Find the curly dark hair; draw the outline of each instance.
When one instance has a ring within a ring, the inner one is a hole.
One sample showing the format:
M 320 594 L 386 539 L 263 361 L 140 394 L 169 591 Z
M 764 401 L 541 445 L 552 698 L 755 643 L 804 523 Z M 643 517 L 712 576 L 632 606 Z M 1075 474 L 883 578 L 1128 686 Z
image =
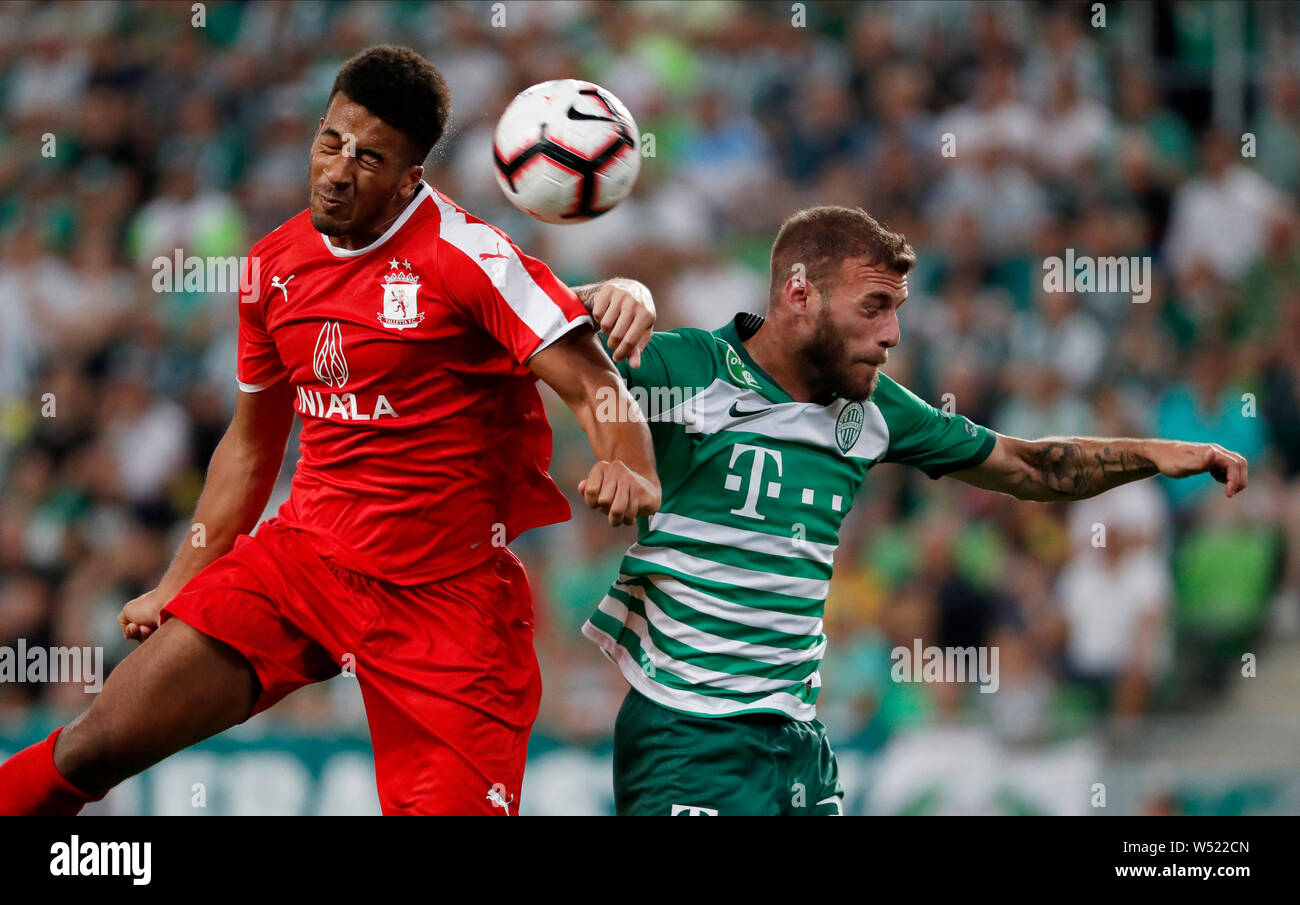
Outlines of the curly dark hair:
M 393 45 L 377 45 L 366 49 L 346 62 L 335 79 L 329 98 L 340 92 L 353 102 L 365 108 L 384 122 L 404 133 L 413 145 L 413 164 L 420 165 L 442 136 L 451 115 L 450 91 L 440 71 L 410 48 Z

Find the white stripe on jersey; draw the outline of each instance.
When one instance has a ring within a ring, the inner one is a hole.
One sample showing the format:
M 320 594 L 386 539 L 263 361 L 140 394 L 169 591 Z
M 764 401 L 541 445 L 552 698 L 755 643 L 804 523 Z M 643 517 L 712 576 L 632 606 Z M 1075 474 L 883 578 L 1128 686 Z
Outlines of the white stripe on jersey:
M 829 580 L 796 577 L 732 566 L 688 554 L 672 548 L 649 546 L 638 543 L 628 549 L 626 556 L 703 579 L 741 588 L 749 588 L 821 602 L 827 599 Z
M 621 646 L 607 633 L 588 622 L 582 627 L 583 635 L 599 646 L 619 667 L 626 680 L 641 694 L 662 706 L 679 709 L 689 713 L 723 716 L 758 710 L 776 710 L 802 722 L 815 718 L 815 707 L 789 693 L 777 692 L 747 704 L 725 698 L 704 695 L 663 685 L 648 677 L 626 648 Z M 636 614 L 629 614 L 633 620 Z
M 238 387 L 243 393 L 253 394 L 261 392 L 280 382 L 287 376 L 287 372 L 270 380 L 257 384 L 249 384 L 237 380 Z
M 523 323 L 541 340 L 538 352 L 581 324 L 593 324 L 589 315 L 570 321 L 563 310 L 530 275 L 512 245 L 486 223 L 470 223 L 465 213 L 435 194 L 434 199 L 440 211 L 440 237 L 459 250 L 486 274 L 493 286 Z M 494 266 L 488 267 L 485 261 L 494 261 Z
M 773 666 L 788 666 L 821 659 L 827 642 L 824 636 L 818 644 L 809 649 L 781 648 L 731 639 L 703 631 L 671 618 L 648 597 L 643 597 L 647 621 L 662 634 L 703 654 L 735 657 Z M 636 614 L 629 612 L 629 620 L 639 618 Z
M 654 642 L 645 619 L 627 609 L 626 605 L 608 594 L 601 602 L 598 608 L 618 621 L 638 636 L 641 648 L 650 658 L 650 665 L 667 671 L 695 685 L 723 688 L 743 694 L 770 692 L 788 688 L 793 683 L 786 679 L 771 679 L 750 675 L 719 672 L 675 659 L 660 649 Z M 644 671 L 648 666 L 642 665 L 637 668 Z
M 750 432 L 777 440 L 820 446 L 837 451 L 836 424 L 841 411 L 851 403 L 841 398 L 828 406 L 796 402 L 776 403 L 752 390 L 741 388 L 719 377 L 708 387 L 676 406 L 659 420 L 685 424 L 688 431 L 709 435 L 728 430 Z M 850 458 L 876 460 L 885 454 L 889 445 L 889 430 L 884 417 L 873 401 L 863 402 L 864 418 L 860 433 L 853 445 L 844 455 Z M 739 415 L 731 414 L 731 408 L 738 405 L 743 407 Z
M 568 333 L 581 326 L 594 326 L 594 319 L 589 315 L 584 315 L 562 325 L 560 329 L 545 337 L 524 363 L 528 364 L 531 358 L 547 348 Z
M 651 577 L 649 582 L 665 594 L 691 609 L 710 616 L 743 625 L 801 636 L 821 634 L 823 629 L 822 618 L 789 614 L 766 608 L 748 606 L 724 600 L 695 589 L 675 579 L 664 577 Z M 639 597 L 644 595 L 640 586 L 619 583 L 614 586 L 625 592 Z
M 836 546 L 805 540 L 797 542 L 792 537 L 769 534 L 736 527 L 721 525 L 663 511 L 650 516 L 649 527 L 650 531 L 663 531 L 702 542 L 767 554 L 812 560 L 825 565 L 832 565 Z

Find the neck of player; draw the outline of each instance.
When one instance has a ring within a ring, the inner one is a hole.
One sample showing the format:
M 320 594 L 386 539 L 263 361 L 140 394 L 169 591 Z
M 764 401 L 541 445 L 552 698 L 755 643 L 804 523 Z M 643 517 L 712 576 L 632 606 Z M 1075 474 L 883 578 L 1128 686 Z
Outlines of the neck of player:
M 395 209 L 376 226 L 368 228 L 365 232 L 328 237 L 331 244 L 338 248 L 349 250 L 354 250 L 368 246 L 374 242 L 387 231 L 403 212 L 414 200 L 417 193 L 413 190 L 408 197 L 403 200 L 400 196 L 394 196 Z
M 816 390 L 801 376 L 802 369 L 797 355 L 787 342 L 783 342 L 770 321 L 764 323 L 750 338 L 742 342 L 745 350 L 758 366 L 797 402 L 818 402 Z

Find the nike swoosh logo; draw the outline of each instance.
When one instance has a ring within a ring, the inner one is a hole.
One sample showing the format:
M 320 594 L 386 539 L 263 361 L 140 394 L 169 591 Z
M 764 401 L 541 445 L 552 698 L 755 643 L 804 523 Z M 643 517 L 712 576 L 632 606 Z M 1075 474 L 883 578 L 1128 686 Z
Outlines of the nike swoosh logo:
M 579 111 L 572 105 L 568 108 L 567 115 L 568 119 L 573 120 L 587 120 L 604 121 L 614 123 L 621 125 L 620 120 L 607 116 L 588 114 Z
M 745 417 L 760 414 L 770 410 L 771 406 L 747 412 L 740 410 L 738 403 L 733 403 L 729 410 L 729 414 L 733 417 Z

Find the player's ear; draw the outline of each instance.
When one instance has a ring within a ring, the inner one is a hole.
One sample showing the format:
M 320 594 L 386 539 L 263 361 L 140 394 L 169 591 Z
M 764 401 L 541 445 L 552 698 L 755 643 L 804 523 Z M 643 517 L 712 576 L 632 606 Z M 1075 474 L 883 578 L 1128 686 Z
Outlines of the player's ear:
M 784 288 L 785 301 L 795 313 L 802 313 L 806 311 L 814 300 L 811 295 L 810 283 L 807 279 L 805 270 L 802 265 L 796 264 L 792 269 Z
M 424 168 L 422 165 L 414 165 L 408 168 L 403 180 L 403 194 L 404 198 L 409 199 L 418 186 L 423 176 Z

